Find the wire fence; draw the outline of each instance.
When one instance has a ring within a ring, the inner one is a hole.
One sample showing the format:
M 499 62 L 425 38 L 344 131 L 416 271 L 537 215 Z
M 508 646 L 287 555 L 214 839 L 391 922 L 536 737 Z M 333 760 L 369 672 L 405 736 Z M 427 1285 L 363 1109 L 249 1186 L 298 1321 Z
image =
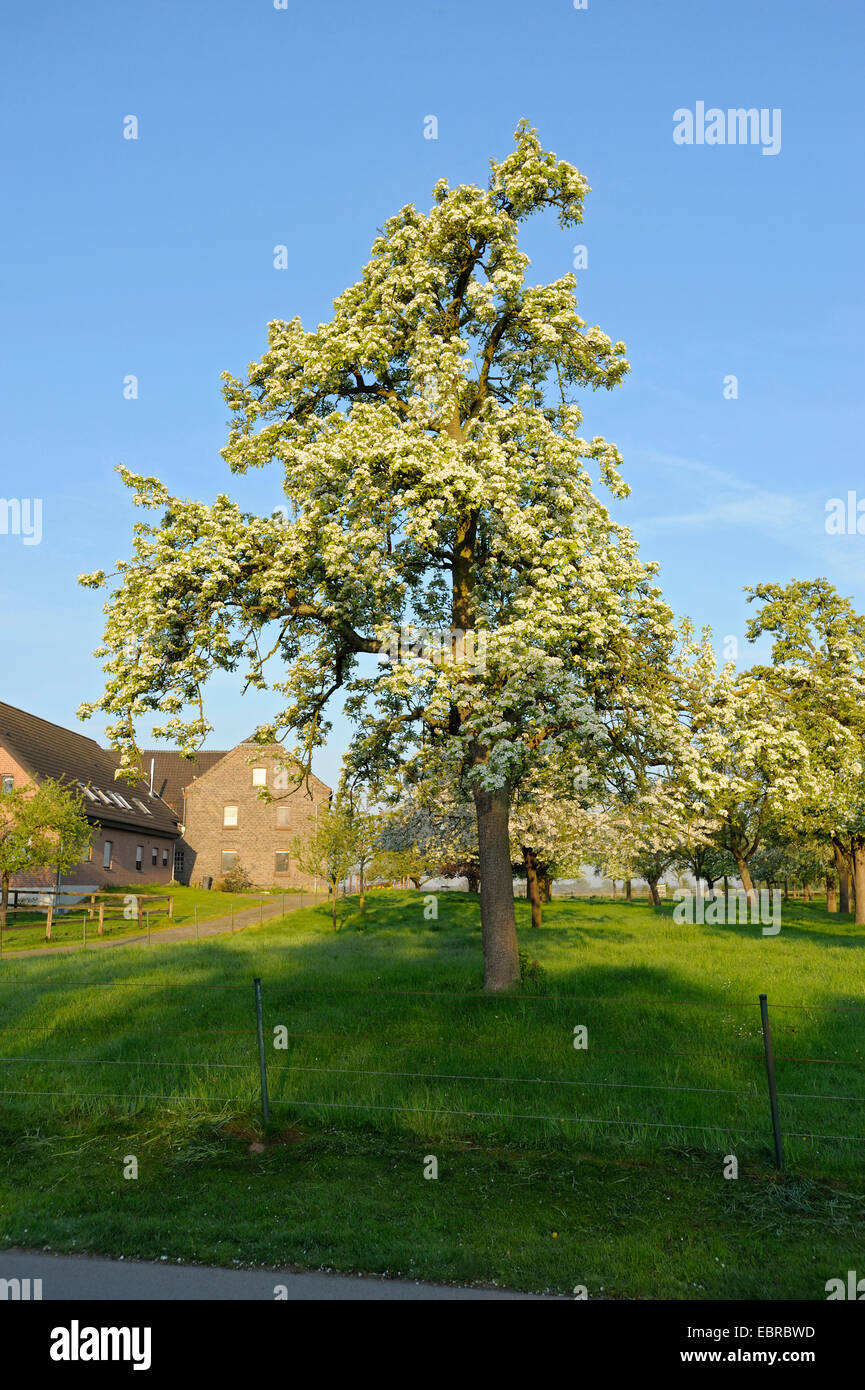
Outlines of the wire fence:
M 36 1017 L 28 1022 L 14 1012 L 15 987 L 36 987 L 32 979 L 0 978 L 0 1105 L 29 1108 L 49 1102 L 66 1111 L 120 1102 L 129 1113 L 181 1104 L 208 1112 L 233 1109 L 248 1116 L 260 1109 L 265 1124 L 299 1118 L 331 1125 L 336 1117 L 454 1136 L 481 1128 L 493 1140 L 524 1137 L 526 1124 L 569 1143 L 600 1133 L 613 1145 L 657 1137 L 682 1144 L 699 1135 L 703 1148 L 749 1140 L 756 1155 L 773 1154 L 778 1169 L 786 1163 L 785 1147 L 828 1143 L 856 1148 L 865 1142 L 863 1056 L 819 1054 L 815 1048 L 774 1052 L 768 999 L 680 1000 L 667 997 L 414 990 L 295 982 L 160 982 L 135 979 L 64 981 L 39 978 Z M 832 1020 L 833 1042 L 858 1043 L 862 1003 L 811 1005 L 779 1003 L 771 1006 L 772 1023 L 800 1034 L 815 1019 Z M 155 1007 L 182 1011 L 201 1000 L 215 1027 L 177 1027 L 122 1011 L 106 1020 L 99 1011 L 100 990 L 136 989 L 147 1014 Z M 611 1046 L 617 1030 L 657 1037 L 660 1024 L 690 1009 L 702 1011 L 703 1024 L 678 1017 L 674 1037 L 693 1046 Z M 707 1020 L 719 1009 L 738 1012 L 748 1036 L 708 1048 L 698 1046 Z M 74 1020 L 51 1013 L 45 990 L 63 990 Z M 815 1084 L 825 1066 L 846 1068 L 843 1086 Z M 590 1022 L 572 1025 L 566 1012 L 588 1007 Z M 77 1039 L 85 1055 L 68 1053 L 68 1040 Z M 384 1027 L 376 1031 L 367 1025 L 378 1013 Z M 480 1050 L 485 1054 L 479 1067 L 469 1060 Z M 225 1089 L 217 1084 L 220 1077 L 236 1083 Z
M 17 896 L 26 890 L 13 890 L 17 901 L 7 908 L 5 930 L 0 916 L 0 959 L 14 958 L 15 954 L 36 954 L 126 946 L 149 944 L 169 929 L 175 937 L 203 937 L 242 930 L 297 909 L 321 905 L 323 895 L 317 891 L 248 895 L 249 902 L 231 903 L 215 916 L 207 903 L 201 913 L 197 903 L 184 911 L 182 903 L 175 916 L 175 899 L 170 895 L 111 892 L 77 895 L 70 888 L 61 907 L 55 901 L 18 904 Z

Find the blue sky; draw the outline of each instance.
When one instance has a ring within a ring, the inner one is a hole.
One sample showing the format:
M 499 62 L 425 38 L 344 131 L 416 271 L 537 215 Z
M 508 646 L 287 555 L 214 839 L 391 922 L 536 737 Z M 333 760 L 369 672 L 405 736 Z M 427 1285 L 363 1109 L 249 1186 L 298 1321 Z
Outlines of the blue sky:
M 768 0 L 684 5 L 662 0 L 565 0 L 355 4 L 260 0 L 144 0 L 138 4 L 7 0 L 2 21 L 2 187 L 2 498 L 43 499 L 42 543 L 0 533 L 0 699 L 75 728 L 78 703 L 100 693 L 101 596 L 77 587 L 76 576 L 128 555 L 134 512 L 114 471 L 116 463 L 163 478 L 176 493 L 208 497 L 227 490 L 251 508 L 269 511 L 282 500 L 275 472 L 233 480 L 218 453 L 228 434 L 219 373 L 239 372 L 262 351 L 268 320 L 298 314 L 310 326 L 328 317 L 332 299 L 357 277 L 381 221 L 408 201 L 426 208 L 434 181 L 485 182 L 489 156 L 503 157 L 521 116 L 538 127 L 544 144 L 581 168 L 592 186 L 582 228 L 561 231 L 553 219 L 532 222 L 524 240 L 538 281 L 570 270 L 576 243 L 588 247 L 588 265 L 578 272 L 581 315 L 627 343 L 632 372 L 618 391 L 585 399 L 585 433 L 606 435 L 621 447 L 633 495 L 615 513 L 632 526 L 645 557 L 660 560 L 663 590 L 675 610 L 738 640 L 746 662 L 744 584 L 824 575 L 865 606 L 864 537 L 826 535 L 826 500 L 865 488 L 862 460 L 862 106 L 865 12 L 858 0 Z M 759 146 L 674 144 L 674 111 L 705 107 L 781 109 L 781 152 L 765 156 Z M 244 697 L 227 677 L 210 690 L 211 746 L 232 746 L 275 708 L 266 696 Z M 340 724 L 315 770 L 334 782 L 345 732 Z M 274 245 L 288 246 L 288 270 L 273 269 Z M 126 375 L 139 377 L 139 399 L 123 399 Z M 139 139 L 123 139 L 123 118 L 138 117 Z M 724 399 L 724 377 L 738 377 L 738 399 Z M 438 139 L 424 139 L 425 116 L 438 118 Z M 102 739 L 101 718 L 82 729 Z

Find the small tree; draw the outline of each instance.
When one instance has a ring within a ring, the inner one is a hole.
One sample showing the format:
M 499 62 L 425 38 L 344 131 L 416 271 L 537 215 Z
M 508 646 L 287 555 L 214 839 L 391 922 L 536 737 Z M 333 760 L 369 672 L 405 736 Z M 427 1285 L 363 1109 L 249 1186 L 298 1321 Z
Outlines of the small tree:
M 307 839 L 296 835 L 292 842 L 292 854 L 302 871 L 325 879 L 329 885 L 332 898 L 332 928 L 337 931 L 337 916 L 336 905 L 338 885 L 345 877 L 356 861 L 356 846 L 352 831 L 351 819 L 344 806 L 338 805 L 330 806 L 325 813 L 320 815 L 313 833 Z
M 38 788 L 30 784 L 0 794 L 0 931 L 6 928 L 10 882 L 13 875 L 49 866 L 62 874 L 81 861 L 92 840 L 92 828 L 80 804 L 78 797 L 58 782 L 48 778 Z
M 391 880 L 408 879 L 418 890 L 424 880 L 432 876 L 427 858 L 415 846 L 402 850 L 381 850 L 376 853 L 373 863 L 373 870 L 378 877 Z
M 383 823 L 382 816 L 371 808 L 367 799 L 360 788 L 343 785 L 338 794 L 337 801 L 341 812 L 345 817 L 353 849 L 354 858 L 349 870 L 357 869 L 359 878 L 359 909 L 362 915 L 365 910 L 366 883 L 369 870 L 380 844 Z

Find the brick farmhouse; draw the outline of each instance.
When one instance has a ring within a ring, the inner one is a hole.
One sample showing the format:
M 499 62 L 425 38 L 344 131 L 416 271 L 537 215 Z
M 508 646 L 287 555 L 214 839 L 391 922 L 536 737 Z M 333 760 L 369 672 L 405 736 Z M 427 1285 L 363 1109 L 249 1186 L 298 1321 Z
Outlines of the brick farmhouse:
M 318 814 L 330 801 L 331 789 L 314 776 L 302 781 L 282 765 L 283 749 L 278 745 L 265 749 L 249 740 L 228 751 L 202 751 L 194 762 L 173 751 L 147 750 L 142 754 L 145 770 L 152 765 L 154 789 L 180 819 L 182 834 L 175 851 L 175 878 L 185 883 L 215 882 L 240 864 L 256 885 L 301 888 L 311 886 L 313 879 L 298 868 L 289 848 L 295 836 L 303 837 L 314 828 Z M 263 800 L 260 794 L 264 788 L 273 800 Z
M 115 779 L 116 755 L 101 748 L 94 740 L 0 702 L 0 789 L 37 785 L 50 777 L 78 794 L 93 831 L 89 856 L 63 876 L 63 886 L 94 890 L 113 884 L 167 883 L 174 873 L 174 847 L 179 834 L 178 819 L 169 806 L 143 785 Z M 53 888 L 57 878 L 51 865 L 12 878 L 13 888 Z
M 94 890 L 112 885 L 178 882 L 190 884 L 214 883 L 240 864 L 255 885 L 304 888 L 313 880 L 300 871 L 290 851 L 291 840 L 313 829 L 322 806 L 329 804 L 331 789 L 314 776 L 305 781 L 282 765 L 280 745 L 265 749 L 248 740 L 229 750 L 200 752 L 193 761 L 172 750 L 148 750 L 142 755 L 147 781 L 135 784 L 115 777 L 118 756 L 89 738 L 0 702 L 0 790 L 39 784 L 49 776 L 77 793 L 94 831 L 89 856 L 63 877 L 63 887 Z M 52 865 L 12 878 L 12 888 L 50 888 L 57 878 Z M 261 799 L 262 788 L 274 799 Z

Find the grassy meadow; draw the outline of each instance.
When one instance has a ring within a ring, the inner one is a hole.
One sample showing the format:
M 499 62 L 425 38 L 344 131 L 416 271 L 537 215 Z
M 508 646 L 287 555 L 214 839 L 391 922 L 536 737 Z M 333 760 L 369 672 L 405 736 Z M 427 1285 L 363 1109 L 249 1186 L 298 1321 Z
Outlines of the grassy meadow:
M 556 900 L 545 908 L 542 930 L 531 930 L 526 902 L 517 902 L 520 941 L 533 977 L 506 997 L 482 994 L 478 901 L 471 894 L 439 894 L 435 920 L 424 894 L 383 890 L 369 895 L 364 916 L 348 898 L 334 934 L 326 904 L 210 941 L 20 960 L 0 964 L 0 1243 L 159 1258 L 350 1269 L 571 1293 L 581 1283 L 592 1297 L 822 1298 L 825 1281 L 856 1267 L 864 1209 L 865 1086 L 865 962 L 861 933 L 818 903 L 784 904 L 781 934 L 764 938 L 758 926 L 677 925 L 670 904 L 656 912 L 644 901 Z M 768 994 L 787 1164 L 784 1174 L 775 1171 L 758 998 Z M 262 978 L 272 1124 L 262 1126 L 252 980 Z M 128 1155 L 138 1159 L 138 1178 L 122 1176 Z M 437 1180 L 423 1177 L 431 1156 L 439 1163 Z M 738 1179 L 724 1178 L 731 1154 L 738 1162 Z M 574 1048 L 575 1028 L 585 1028 L 587 1047 Z

